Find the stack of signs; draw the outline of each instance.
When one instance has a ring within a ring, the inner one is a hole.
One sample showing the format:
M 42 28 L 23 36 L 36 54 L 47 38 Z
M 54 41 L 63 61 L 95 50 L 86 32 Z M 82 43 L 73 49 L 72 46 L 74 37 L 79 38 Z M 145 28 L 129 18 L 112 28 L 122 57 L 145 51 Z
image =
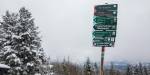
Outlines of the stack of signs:
M 94 7 L 94 14 L 93 23 L 94 21 L 93 31 L 92 36 L 93 34 L 93 46 L 98 47 L 103 47 L 101 46 L 106 47 L 110 47 L 114 46 L 116 34 L 117 22 L 117 9 L 118 5 L 116 4 L 107 4 L 105 5 L 98 5 Z

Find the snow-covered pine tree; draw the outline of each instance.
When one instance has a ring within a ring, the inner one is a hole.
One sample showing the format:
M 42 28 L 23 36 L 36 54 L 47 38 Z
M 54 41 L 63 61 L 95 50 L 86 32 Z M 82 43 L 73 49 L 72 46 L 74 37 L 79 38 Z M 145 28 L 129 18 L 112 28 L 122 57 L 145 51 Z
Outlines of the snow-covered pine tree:
M 95 75 L 99 75 L 99 68 L 97 63 L 95 61 L 94 66 L 94 71 Z
M 1 63 L 3 63 L 9 65 L 11 68 L 10 73 L 14 75 L 33 75 L 38 72 L 40 72 L 39 69 L 40 65 L 42 65 L 45 61 L 44 54 L 43 50 L 41 46 L 41 40 L 39 36 L 39 32 L 37 31 L 38 27 L 34 25 L 34 19 L 33 19 L 31 14 L 28 10 L 23 7 L 19 11 L 19 13 L 9 13 L 8 11 L 5 13 L 7 14 L 2 17 L 3 21 L 1 22 L 0 29 L 1 29 L 0 33 L 0 51 Z
M 84 75 L 93 75 L 93 68 L 92 63 L 91 63 L 89 58 L 87 58 L 87 60 L 84 65 Z

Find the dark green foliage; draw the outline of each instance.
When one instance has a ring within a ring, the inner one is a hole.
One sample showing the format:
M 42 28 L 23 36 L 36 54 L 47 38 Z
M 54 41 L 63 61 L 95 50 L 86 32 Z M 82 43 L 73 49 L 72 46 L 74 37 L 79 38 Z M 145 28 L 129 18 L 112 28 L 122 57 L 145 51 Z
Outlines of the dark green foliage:
M 89 57 L 84 65 L 84 74 L 87 75 L 92 75 L 93 73 L 93 69 L 92 62 L 91 64 Z
M 0 59 L 1 63 L 7 64 L 7 65 L 11 66 L 11 68 L 10 73 L 14 75 L 20 74 L 22 75 L 26 75 L 26 74 L 30 75 L 36 74 L 34 73 L 39 72 L 39 68 L 41 64 L 42 64 L 46 61 L 44 57 L 44 53 L 42 48 L 41 45 L 41 40 L 39 36 L 39 32 L 37 31 L 38 27 L 36 27 L 34 23 L 34 19 L 32 18 L 31 14 L 28 10 L 23 7 L 23 8 L 20 9 L 18 13 L 10 13 L 7 11 L 5 15 L 1 18 L 4 20 L 0 22 L 1 23 L 0 27 L 1 31 L 0 38 Z
M 94 66 L 94 72 L 95 74 L 93 75 L 98 75 L 99 73 L 99 67 L 97 63 L 95 61 Z

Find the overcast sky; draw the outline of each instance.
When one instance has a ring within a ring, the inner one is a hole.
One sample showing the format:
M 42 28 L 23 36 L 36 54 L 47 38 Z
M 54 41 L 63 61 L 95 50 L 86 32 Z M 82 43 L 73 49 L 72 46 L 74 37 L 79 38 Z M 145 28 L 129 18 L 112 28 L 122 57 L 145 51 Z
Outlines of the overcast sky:
M 48 57 L 49 56 L 50 56 L 52 60 L 67 58 L 69 55 L 71 60 L 74 62 L 85 61 L 87 57 L 90 57 L 92 61 L 100 61 L 101 48 L 96 48 L 92 46 L 92 40 L 93 12 L 94 8 L 93 10 L 94 5 L 104 4 L 106 3 L 110 4 L 113 3 L 118 4 L 118 17 L 117 34 L 115 46 L 116 47 L 106 48 L 105 59 L 105 61 L 115 61 L 126 60 L 132 62 L 140 62 L 138 61 L 150 62 L 150 8 L 150 0 L 0 0 L 0 16 L 4 15 L 7 9 L 8 10 L 12 12 L 18 12 L 19 9 L 24 6 L 30 11 L 35 19 L 35 24 L 39 27 L 39 31 L 41 31 L 40 35 L 42 36 L 42 44 Z

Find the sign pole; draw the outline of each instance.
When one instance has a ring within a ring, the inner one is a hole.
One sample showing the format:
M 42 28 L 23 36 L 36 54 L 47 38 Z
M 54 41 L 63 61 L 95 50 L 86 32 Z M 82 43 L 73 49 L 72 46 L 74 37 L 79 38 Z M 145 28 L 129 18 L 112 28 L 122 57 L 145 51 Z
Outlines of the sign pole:
M 106 47 L 102 46 L 101 57 L 101 62 L 100 71 L 100 75 L 104 75 L 104 58 L 105 48 Z

